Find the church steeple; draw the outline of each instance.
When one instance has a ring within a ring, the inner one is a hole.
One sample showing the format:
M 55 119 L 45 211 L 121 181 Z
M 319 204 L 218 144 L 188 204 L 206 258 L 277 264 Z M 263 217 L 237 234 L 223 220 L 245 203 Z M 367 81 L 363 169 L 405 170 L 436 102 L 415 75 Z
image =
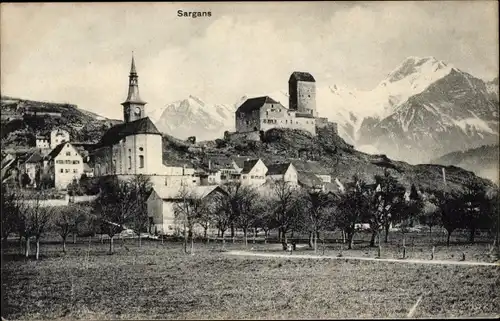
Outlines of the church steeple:
M 138 81 L 138 77 L 135 64 L 134 56 L 132 54 L 131 67 L 129 77 L 129 83 L 128 94 L 125 102 L 122 103 L 124 110 L 124 122 L 130 122 L 145 117 L 144 105 L 145 107 L 146 103 L 140 97 L 139 92 Z

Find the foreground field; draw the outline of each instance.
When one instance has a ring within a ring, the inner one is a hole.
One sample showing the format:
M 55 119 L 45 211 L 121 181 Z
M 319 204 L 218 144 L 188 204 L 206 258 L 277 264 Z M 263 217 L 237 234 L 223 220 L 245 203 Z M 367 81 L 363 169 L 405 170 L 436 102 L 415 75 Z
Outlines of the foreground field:
M 2 271 L 2 316 L 8 319 L 172 319 L 197 318 L 201 319 L 318 318 L 357 318 L 404 317 L 422 294 L 422 299 L 415 311 L 414 317 L 494 317 L 500 310 L 500 292 L 499 267 L 478 266 L 417 265 L 396 263 L 332 260 L 310 260 L 229 256 L 219 251 L 220 245 L 196 245 L 195 255 L 185 255 L 179 243 L 145 242 L 140 249 L 131 239 L 124 243 L 117 243 L 117 254 L 107 255 L 107 245 L 99 243 L 70 245 L 66 256 L 61 253 L 59 244 L 43 244 L 42 260 L 38 262 L 13 256 L 20 249 L 14 244 L 4 251 Z M 228 249 L 242 249 L 242 245 L 227 244 Z

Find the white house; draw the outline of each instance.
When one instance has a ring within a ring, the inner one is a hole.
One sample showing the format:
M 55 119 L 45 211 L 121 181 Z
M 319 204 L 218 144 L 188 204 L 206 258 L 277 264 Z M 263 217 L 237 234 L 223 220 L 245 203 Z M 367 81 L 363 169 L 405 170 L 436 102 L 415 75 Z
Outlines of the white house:
M 288 162 L 289 163 L 277 163 L 268 165 L 268 170 L 266 174 L 267 178 L 272 181 L 279 181 L 279 180 L 291 183 L 293 185 L 297 185 L 298 181 L 298 175 L 297 171 L 292 163 Z
M 150 195 L 147 200 L 147 208 L 150 225 L 149 229 L 150 233 L 157 233 L 165 235 L 171 235 L 177 233 L 180 228 L 179 222 L 175 216 L 175 211 L 177 204 L 181 203 L 184 198 L 190 198 L 190 197 L 203 199 L 207 198 L 214 197 L 218 194 L 222 194 L 226 193 L 223 189 L 216 185 L 206 186 L 192 186 L 188 187 L 180 186 L 175 186 L 171 187 L 167 186 L 155 185 Z
M 263 185 L 266 181 L 266 174 L 268 170 L 267 166 L 259 159 L 252 159 L 244 161 L 244 165 L 241 174 L 241 180 L 242 185 L 246 185 L 257 186 Z
M 53 149 L 58 145 L 64 142 L 69 142 L 70 140 L 70 135 L 68 131 L 61 129 L 55 129 L 51 131 L 50 136 L 50 148 Z
M 54 183 L 56 188 L 62 189 L 66 189 L 69 183 L 70 183 L 75 179 L 79 179 L 84 172 L 84 165 L 83 158 L 76 148 L 70 142 L 63 142 L 55 147 L 49 154 L 47 157 L 47 166 L 49 166 L 49 171 L 54 172 Z
M 36 138 L 36 147 L 40 149 L 49 149 L 50 147 L 50 143 L 49 138 L 45 136 L 37 135 Z

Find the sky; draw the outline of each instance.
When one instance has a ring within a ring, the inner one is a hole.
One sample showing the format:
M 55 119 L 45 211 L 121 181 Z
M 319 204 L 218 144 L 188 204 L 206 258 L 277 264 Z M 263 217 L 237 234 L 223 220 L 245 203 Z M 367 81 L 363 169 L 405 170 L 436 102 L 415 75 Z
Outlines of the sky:
M 193 94 L 206 102 L 233 104 L 248 93 L 269 93 L 287 88 L 288 78 L 293 71 L 308 71 L 315 77 L 318 86 L 335 84 L 365 90 L 371 90 L 408 56 L 433 56 L 486 81 L 498 76 L 498 5 L 496 1 L 373 2 L 344 2 L 337 2 L 173 3 L 75 3 L 53 4 L 44 3 L 0 4 L 1 38 L 1 93 L 5 95 L 28 99 L 71 103 L 104 116 L 119 119 L 123 116 L 121 104 L 126 98 L 131 56 L 134 51 L 142 99 L 148 102 L 146 109 L 155 109 Z M 211 17 L 177 17 L 178 11 L 211 11 Z

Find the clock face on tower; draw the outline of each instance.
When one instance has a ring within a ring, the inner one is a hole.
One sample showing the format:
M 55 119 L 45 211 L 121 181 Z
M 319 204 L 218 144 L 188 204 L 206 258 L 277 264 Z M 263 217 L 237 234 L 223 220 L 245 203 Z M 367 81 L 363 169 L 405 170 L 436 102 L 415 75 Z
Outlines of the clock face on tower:
M 135 113 L 138 117 L 141 113 L 141 111 L 140 107 L 136 107 L 135 109 Z

